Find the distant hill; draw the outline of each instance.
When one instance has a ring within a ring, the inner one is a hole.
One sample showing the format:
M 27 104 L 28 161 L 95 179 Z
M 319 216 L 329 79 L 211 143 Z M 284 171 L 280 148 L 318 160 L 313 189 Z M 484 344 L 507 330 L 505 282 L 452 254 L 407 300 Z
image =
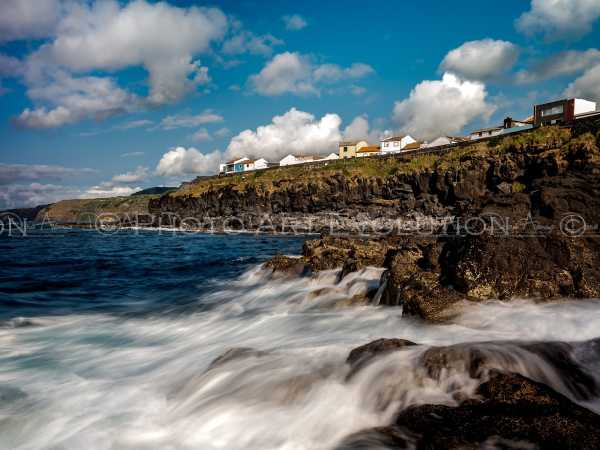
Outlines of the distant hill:
M 162 195 L 166 193 L 174 191 L 178 189 L 177 187 L 153 187 L 145 189 L 144 189 L 131 194 L 131 196 L 148 195 Z

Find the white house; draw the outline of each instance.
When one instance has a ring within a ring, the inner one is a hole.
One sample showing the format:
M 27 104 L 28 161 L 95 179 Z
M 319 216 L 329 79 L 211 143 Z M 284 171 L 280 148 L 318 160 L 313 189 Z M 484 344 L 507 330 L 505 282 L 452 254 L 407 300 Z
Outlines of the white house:
M 331 160 L 336 160 L 340 158 L 336 153 L 332 153 L 324 157 L 313 155 L 288 155 L 281 160 L 279 164 L 280 166 L 284 166 L 300 164 L 322 161 Z
M 396 153 L 401 151 L 409 144 L 415 143 L 417 141 L 409 135 L 401 135 L 387 138 L 380 141 L 380 148 L 382 154 Z
M 424 147 L 428 148 L 441 146 L 458 143 L 463 142 L 470 140 L 469 138 L 463 137 L 443 136 L 438 138 L 424 145 Z

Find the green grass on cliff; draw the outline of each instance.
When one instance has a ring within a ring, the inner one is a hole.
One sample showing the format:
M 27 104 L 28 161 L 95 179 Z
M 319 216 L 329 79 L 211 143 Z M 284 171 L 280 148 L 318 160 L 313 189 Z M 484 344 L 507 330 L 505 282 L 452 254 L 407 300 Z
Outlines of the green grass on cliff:
M 570 129 L 553 126 L 536 129 L 532 131 L 510 136 L 502 136 L 489 140 L 476 142 L 456 148 L 446 154 L 422 154 L 411 157 L 400 155 L 385 157 L 371 157 L 332 161 L 323 166 L 303 165 L 289 166 L 233 176 L 207 178 L 184 185 L 178 190 L 167 195 L 178 196 L 198 196 L 209 190 L 227 187 L 243 192 L 250 187 L 260 190 L 269 191 L 283 188 L 287 185 L 300 182 L 318 182 L 335 175 L 341 175 L 347 177 L 362 177 L 366 178 L 377 177 L 384 178 L 397 175 L 428 171 L 451 171 L 459 168 L 473 158 L 500 157 L 508 152 L 543 151 L 547 149 L 560 149 L 570 142 L 571 133 Z

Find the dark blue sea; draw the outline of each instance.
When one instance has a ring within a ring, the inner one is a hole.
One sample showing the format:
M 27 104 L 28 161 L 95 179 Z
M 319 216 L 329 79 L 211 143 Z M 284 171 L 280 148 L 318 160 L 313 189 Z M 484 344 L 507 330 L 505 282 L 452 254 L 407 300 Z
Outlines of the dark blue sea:
M 94 231 L 57 229 L 49 231 L 33 231 L 26 237 L 0 236 L 0 251 L 4 259 L 0 269 L 0 450 L 218 450 L 333 450 L 348 434 L 366 428 L 391 424 L 399 408 L 421 403 L 456 404 L 456 399 L 472 396 L 477 385 L 467 372 L 443 373 L 439 380 L 424 380 L 416 361 L 427 346 L 470 341 L 520 340 L 577 341 L 600 336 L 600 309 L 596 300 L 539 305 L 527 302 L 491 302 L 473 305 L 449 324 L 430 325 L 402 316 L 402 309 L 355 303 L 355 299 L 379 284 L 382 268 L 367 268 L 338 280 L 338 270 L 328 271 L 304 278 L 275 275 L 260 266 L 275 253 L 299 255 L 306 236 L 242 235 L 213 235 L 129 230 L 106 236 Z M 423 344 L 372 363 L 349 382 L 346 357 L 352 348 L 382 337 L 404 338 Z M 520 370 L 545 381 L 568 396 L 560 377 L 544 361 L 514 356 Z M 228 351 L 228 358 L 213 361 Z M 378 399 L 389 399 L 384 408 Z M 599 404 L 585 405 L 599 411 Z

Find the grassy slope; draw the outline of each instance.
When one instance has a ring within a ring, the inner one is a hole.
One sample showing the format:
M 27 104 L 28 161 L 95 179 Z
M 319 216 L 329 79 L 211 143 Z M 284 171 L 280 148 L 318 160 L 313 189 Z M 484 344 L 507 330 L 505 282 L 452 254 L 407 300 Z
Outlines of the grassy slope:
M 518 135 L 502 137 L 457 148 L 446 154 L 427 154 L 410 157 L 406 156 L 372 157 L 333 161 L 323 166 L 300 165 L 283 167 L 240 175 L 202 179 L 184 185 L 176 191 L 167 195 L 174 196 L 198 196 L 211 189 L 217 189 L 228 186 L 243 192 L 250 185 L 265 190 L 279 189 L 289 184 L 305 181 L 313 181 L 335 175 L 385 178 L 397 174 L 419 172 L 429 170 L 443 171 L 460 166 L 461 162 L 471 157 L 496 156 L 510 150 L 524 150 L 533 146 L 549 145 L 559 147 L 569 140 L 570 134 L 569 130 L 556 127 L 549 127 Z

